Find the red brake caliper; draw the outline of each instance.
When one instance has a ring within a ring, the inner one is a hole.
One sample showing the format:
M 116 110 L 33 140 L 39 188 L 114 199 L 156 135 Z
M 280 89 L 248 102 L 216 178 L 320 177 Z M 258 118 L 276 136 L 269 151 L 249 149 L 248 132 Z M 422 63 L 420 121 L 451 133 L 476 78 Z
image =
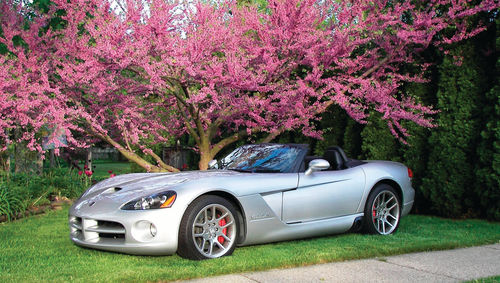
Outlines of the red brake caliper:
M 226 225 L 226 221 L 225 219 L 221 219 L 219 222 L 219 226 L 223 226 Z M 219 243 L 222 244 L 223 244 L 225 240 L 224 237 L 220 236 L 218 238 Z M 223 228 L 222 233 L 225 235 L 227 235 L 227 227 L 225 228 Z
M 373 221 L 375 224 L 376 220 L 376 210 L 374 205 L 373 207 Z

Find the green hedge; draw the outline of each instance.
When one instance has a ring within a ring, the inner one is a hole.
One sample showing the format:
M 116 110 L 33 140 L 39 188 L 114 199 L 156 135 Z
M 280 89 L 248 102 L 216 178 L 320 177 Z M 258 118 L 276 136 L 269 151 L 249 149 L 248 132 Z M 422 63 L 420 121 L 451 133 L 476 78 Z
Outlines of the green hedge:
M 347 149 L 349 156 L 362 159 L 381 159 L 402 162 L 411 168 L 415 174 L 413 185 L 416 190 L 415 212 L 419 213 L 432 214 L 454 218 L 477 217 L 500 221 L 500 24 L 500 20 L 496 18 L 496 24 L 491 25 L 487 30 L 474 38 L 447 48 L 446 55 L 442 51 L 430 49 L 423 54 L 424 60 L 435 63 L 426 75 L 429 80 L 427 84 L 407 84 L 400 89 L 427 105 L 434 105 L 439 112 L 433 118 L 438 127 L 429 129 L 419 127 L 411 123 L 404 123 L 413 135 L 408 138 L 409 146 L 400 143 L 391 135 L 386 122 L 376 113 L 369 118 L 366 125 L 355 124 L 349 117 L 338 108 L 332 107 L 323 116 L 321 127 L 325 132 L 323 141 L 318 142 L 314 150 L 319 156 L 327 145 L 337 144 Z

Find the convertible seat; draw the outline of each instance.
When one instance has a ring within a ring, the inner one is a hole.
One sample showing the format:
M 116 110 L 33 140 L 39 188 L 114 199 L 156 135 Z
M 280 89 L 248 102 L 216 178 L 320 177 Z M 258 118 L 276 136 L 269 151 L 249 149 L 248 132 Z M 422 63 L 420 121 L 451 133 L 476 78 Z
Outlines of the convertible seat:
M 323 159 L 327 160 L 330 164 L 330 169 L 328 170 L 339 170 L 346 169 L 347 167 L 347 160 L 348 160 L 345 153 L 340 147 L 336 146 L 331 146 L 333 147 L 328 147 L 325 151 L 323 157 Z
M 309 162 L 315 159 L 324 159 L 330 163 L 330 168 L 327 170 L 341 170 L 358 166 L 364 164 L 365 162 L 360 160 L 352 159 L 348 158 L 342 148 L 338 146 L 329 146 L 325 151 L 323 156 L 305 156 L 301 173 L 302 172 L 309 167 Z

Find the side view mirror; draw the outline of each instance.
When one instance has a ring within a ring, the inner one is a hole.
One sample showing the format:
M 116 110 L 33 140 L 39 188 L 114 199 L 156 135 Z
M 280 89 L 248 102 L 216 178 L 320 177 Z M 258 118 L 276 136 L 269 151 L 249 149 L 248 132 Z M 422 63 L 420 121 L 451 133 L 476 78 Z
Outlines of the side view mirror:
M 309 175 L 316 171 L 319 171 L 328 169 L 330 166 L 329 162 L 323 159 L 315 159 L 311 161 L 310 160 L 308 169 L 305 171 L 305 175 Z
M 217 160 L 214 159 L 212 160 L 208 163 L 208 168 L 211 169 L 218 169 L 218 164 Z

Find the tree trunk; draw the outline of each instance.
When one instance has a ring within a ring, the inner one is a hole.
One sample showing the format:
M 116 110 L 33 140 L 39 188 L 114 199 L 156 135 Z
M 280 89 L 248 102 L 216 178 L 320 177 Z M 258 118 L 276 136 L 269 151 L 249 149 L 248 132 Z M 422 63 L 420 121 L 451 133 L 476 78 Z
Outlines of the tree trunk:
M 43 173 L 43 160 L 44 154 L 39 152 L 34 152 L 36 153 L 35 168 L 36 173 L 40 175 Z
M 207 143 L 206 145 L 203 145 L 199 146 L 200 154 L 199 169 L 202 170 L 207 170 L 208 168 L 208 164 L 213 158 L 214 157 L 212 153 L 211 152 L 210 147 Z
M 14 160 L 15 164 L 14 173 L 30 173 L 41 174 L 43 171 L 43 154 L 39 153 L 35 151 L 30 151 L 27 147 L 26 142 L 20 142 L 15 144 L 14 155 Z
M 14 153 L 14 163 L 15 161 L 14 172 L 17 173 L 26 172 L 27 170 L 26 171 L 27 156 L 25 156 L 23 149 L 23 144 L 21 143 L 17 143 L 15 144 Z
M 55 156 L 54 149 L 50 149 L 49 152 L 49 158 L 50 164 L 50 168 L 54 168 L 55 166 Z
M 87 165 L 88 170 L 93 172 L 92 161 L 92 147 L 89 147 L 87 150 L 85 165 Z
M 14 172 L 17 173 L 22 172 L 22 160 L 24 159 L 22 155 L 22 148 L 20 143 L 18 142 L 14 144 Z M 14 139 L 17 141 L 20 137 L 21 134 L 19 129 L 17 127 L 14 131 Z
M 222 149 L 248 135 L 248 133 L 245 129 L 241 131 L 237 132 L 230 136 L 226 138 L 211 146 L 210 138 L 210 134 L 207 134 L 200 139 L 200 143 L 197 144 L 199 148 L 200 152 L 200 156 L 199 167 L 200 170 L 208 170 L 208 164 Z
M 8 175 L 10 172 L 10 155 L 8 150 L 1 152 L 0 153 L 0 171 L 6 172 Z

